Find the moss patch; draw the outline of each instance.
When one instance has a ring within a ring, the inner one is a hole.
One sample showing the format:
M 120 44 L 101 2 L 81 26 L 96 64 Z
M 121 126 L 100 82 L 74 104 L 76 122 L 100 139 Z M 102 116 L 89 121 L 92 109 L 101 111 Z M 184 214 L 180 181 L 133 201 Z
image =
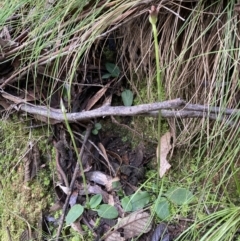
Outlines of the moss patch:
M 33 229 L 37 229 L 41 213 L 52 200 L 51 193 L 49 190 L 51 179 L 51 167 L 49 160 L 46 159 L 51 155 L 51 151 L 47 145 L 46 137 L 42 134 L 47 132 L 42 130 L 33 130 L 27 129 L 25 125 L 21 123 L 15 118 L 11 121 L 1 121 L 0 128 L 1 147 L 0 162 L 1 189 L 0 196 L 0 213 L 1 219 L 0 240 L 8 240 L 6 228 L 8 226 L 13 240 L 19 240 L 22 232 L 27 229 L 29 224 Z M 37 141 L 41 156 L 41 162 L 46 164 L 44 168 L 40 169 L 36 176 L 29 183 L 24 183 L 24 165 L 23 158 L 27 150 L 29 141 Z

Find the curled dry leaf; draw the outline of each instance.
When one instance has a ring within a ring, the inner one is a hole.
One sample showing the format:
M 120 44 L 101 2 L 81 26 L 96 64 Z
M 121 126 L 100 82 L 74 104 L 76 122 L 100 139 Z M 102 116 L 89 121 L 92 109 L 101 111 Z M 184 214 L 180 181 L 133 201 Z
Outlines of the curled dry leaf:
M 119 178 L 117 177 L 113 178 L 99 171 L 92 171 L 94 172 L 89 172 L 85 174 L 85 175 L 87 179 L 96 183 L 102 185 L 106 187 L 108 191 L 111 191 L 113 187 L 112 188 L 112 183 L 115 182 L 119 181 Z
M 70 197 L 69 203 L 71 207 L 75 205 L 77 202 L 78 195 L 78 191 L 73 191 Z
M 70 190 L 68 187 L 61 185 L 62 184 L 58 182 L 56 186 L 60 186 L 58 187 L 66 194 L 68 194 Z
M 114 228 L 114 229 L 113 233 L 109 234 L 106 235 L 106 240 L 110 241 L 115 240 L 111 237 L 114 237 L 116 234 L 118 229 L 123 229 L 124 231 L 122 232 L 124 237 L 123 241 L 124 240 L 138 236 L 144 233 L 146 233 L 150 231 L 152 226 L 150 214 L 146 212 L 143 212 L 142 210 L 139 212 L 135 212 L 124 218 L 120 219 L 119 219 L 118 223 Z M 114 239 L 117 240 L 119 239 Z
M 160 167 L 159 174 L 161 179 L 163 176 L 171 166 L 167 160 L 167 156 L 172 147 L 171 142 L 171 134 L 170 132 L 166 132 L 161 138 L 160 145 L 161 145 L 160 149 L 160 153 L 159 151 L 159 144 L 156 151 L 157 160 L 159 160 L 159 154 L 160 154 Z

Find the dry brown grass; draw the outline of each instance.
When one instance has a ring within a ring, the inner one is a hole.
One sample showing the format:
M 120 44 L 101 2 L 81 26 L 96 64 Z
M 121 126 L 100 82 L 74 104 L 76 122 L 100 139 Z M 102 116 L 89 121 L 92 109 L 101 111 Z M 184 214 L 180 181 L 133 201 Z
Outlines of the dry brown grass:
M 44 21 L 35 11 L 33 15 L 29 15 L 26 11 L 22 10 L 22 18 L 16 20 L 15 41 L 20 39 L 20 45 L 7 49 L 1 57 L 1 61 L 13 60 L 14 71 L 4 78 L 1 87 L 12 86 L 19 88 L 23 79 L 29 78 L 27 84 L 33 81 L 36 93 L 47 87 L 48 91 L 42 103 L 48 104 L 52 96 L 60 92 L 63 84 L 67 83 L 79 85 L 85 84 L 89 70 L 90 65 L 101 67 L 104 63 L 102 52 L 109 36 L 114 36 L 117 46 L 117 51 L 114 61 L 122 70 L 121 79 L 126 79 L 143 103 L 156 101 L 155 59 L 151 26 L 148 19 L 148 11 L 153 4 L 159 7 L 158 32 L 160 61 L 162 72 L 162 81 L 165 88 L 164 99 L 182 98 L 192 103 L 232 108 L 239 108 L 240 91 L 239 76 L 239 12 L 235 11 L 234 3 L 226 1 L 149 1 L 127 1 L 119 0 L 112 2 L 104 1 L 93 3 L 89 3 L 77 8 L 76 3 L 72 0 L 66 9 L 61 4 L 48 7 L 44 4 L 43 9 L 49 12 Z M 186 119 L 177 121 L 176 125 L 179 130 L 178 144 L 189 144 L 192 138 L 203 130 L 205 136 L 218 135 L 219 129 L 228 129 L 226 122 L 211 122 L 206 119 Z M 142 89 L 146 89 L 146 97 L 139 93 Z M 29 26 L 28 35 L 25 30 L 27 21 Z M 50 86 L 44 78 L 52 79 Z M 99 72 L 99 84 L 102 84 L 101 76 Z M 76 80 L 77 76 L 81 76 L 82 81 Z M 55 21 L 56 16 L 61 16 L 60 20 Z M 29 4 L 25 8 L 32 9 Z M 61 7 L 62 12 L 58 12 Z
M 238 15 L 236 12 L 229 10 L 233 5 L 228 4 L 221 2 L 212 2 L 211 6 L 209 2 L 193 1 L 183 1 L 181 4 L 177 1 L 165 1 L 160 7 L 160 11 L 158 23 L 159 37 L 159 49 L 161 65 L 163 72 L 163 81 L 166 93 L 165 94 L 166 99 L 172 99 L 178 97 L 182 98 L 190 102 L 212 106 L 219 106 L 232 108 L 236 108 L 239 103 L 239 60 L 237 48 L 239 44 Z M 148 20 L 148 13 L 145 5 L 139 7 L 138 11 L 130 18 L 132 19 L 118 29 L 118 35 L 121 39 L 120 58 L 123 62 L 123 66 L 128 74 L 127 77 L 136 91 L 138 90 L 139 82 L 145 82 L 147 90 L 147 97 L 149 101 L 153 101 L 154 97 L 155 72 L 154 55 L 151 27 Z M 184 126 L 181 133 L 184 137 L 184 143 L 186 140 L 186 135 L 191 138 L 202 129 L 205 124 L 205 120 L 202 121 L 191 119 L 181 121 Z M 164 7 L 167 7 L 177 14 L 174 14 Z M 183 17 L 186 21 L 182 21 L 179 16 Z
M 182 98 L 192 103 L 233 108 L 238 106 L 240 97 L 239 82 L 239 19 L 238 12 L 234 10 L 234 3 L 223 1 L 149 1 L 126 1 L 118 0 L 113 2 L 104 1 L 84 4 L 77 9 L 75 1 L 70 1 L 67 8 L 60 4 L 37 6 L 42 12 L 48 11 L 49 15 L 45 15 L 45 22 L 35 9 L 32 15 L 27 14 L 27 9 L 31 9 L 31 5 L 26 5 L 21 19 L 16 20 L 15 40 L 19 40 L 21 44 L 6 50 L 0 59 L 4 62 L 13 59 L 14 72 L 4 78 L 1 87 L 9 85 L 19 86 L 16 82 L 32 74 L 34 83 L 40 83 L 36 90 L 48 88 L 48 93 L 43 104 L 47 104 L 53 94 L 59 92 L 63 83 L 80 84 L 76 80 L 78 74 L 83 78 L 81 84 L 85 84 L 90 65 L 103 66 L 104 62 L 102 52 L 109 36 L 114 36 L 117 46 L 117 55 L 114 62 L 122 68 L 123 77 L 131 84 L 134 91 L 143 102 L 152 102 L 156 100 L 155 59 L 151 26 L 148 19 L 148 11 L 153 4 L 159 7 L 160 11 L 158 20 L 159 42 L 159 51 L 163 82 L 165 89 L 165 99 Z M 210 123 L 205 120 L 185 119 L 177 123 L 180 128 L 179 144 L 191 139 L 206 125 L 208 126 L 206 132 L 210 133 Z M 51 86 L 46 82 L 42 82 L 43 77 L 52 79 Z M 146 96 L 142 96 L 139 92 L 142 88 L 146 88 Z M 28 35 L 26 31 L 26 21 L 29 26 Z M 55 18 L 58 16 L 62 16 L 56 22 Z M 223 128 L 224 123 L 217 128 Z M 103 84 L 100 77 L 99 84 Z

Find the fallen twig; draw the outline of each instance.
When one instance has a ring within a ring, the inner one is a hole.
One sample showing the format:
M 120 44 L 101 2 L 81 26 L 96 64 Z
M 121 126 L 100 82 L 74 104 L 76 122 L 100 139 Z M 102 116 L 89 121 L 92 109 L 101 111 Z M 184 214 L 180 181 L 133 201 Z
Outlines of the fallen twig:
M 209 111 L 204 110 L 200 111 L 186 110 L 181 110 L 177 111 L 173 110 L 161 110 L 161 113 L 162 117 L 167 118 L 207 118 L 212 120 L 225 121 L 228 125 L 232 126 L 236 124 L 237 123 L 233 120 L 232 115 L 235 114 L 235 116 L 238 112 L 240 115 L 240 110 L 231 110 L 232 114 L 226 114 L 230 112 L 230 109 L 227 109 L 225 113 L 223 110 L 223 115 L 219 115 L 218 113 L 209 113 Z M 158 117 L 158 111 L 152 111 L 154 112 L 145 113 L 144 116 L 147 116 Z
M 66 113 L 66 117 L 69 122 L 76 122 L 82 120 L 86 120 L 99 117 L 112 116 L 131 116 L 146 113 L 153 111 L 164 109 L 178 109 L 184 107 L 185 101 L 178 99 L 160 102 L 127 107 L 125 106 L 104 106 L 93 110 L 74 113 Z M 42 116 L 62 122 L 65 121 L 63 113 L 59 110 L 50 109 L 44 106 L 40 106 L 24 103 L 14 107 L 15 109 L 24 111 L 28 113 Z
M 137 115 L 158 116 L 158 111 L 160 111 L 163 118 L 208 118 L 213 120 L 226 121 L 231 125 L 235 124 L 233 120 L 229 120 L 229 117 L 235 115 L 240 115 L 240 109 L 234 109 L 215 107 L 203 106 L 205 105 L 186 104 L 184 100 L 178 99 L 167 101 L 140 105 L 128 107 L 122 106 L 104 106 L 93 110 L 74 113 L 66 113 L 67 120 L 70 122 L 75 122 L 95 118 L 109 116 L 133 116 Z M 15 107 L 15 109 L 24 111 L 30 114 L 41 116 L 61 122 L 65 121 L 63 114 L 60 110 L 44 107 L 46 106 L 38 106 L 26 103 Z
M 66 118 L 68 122 L 75 122 L 95 118 L 109 116 L 132 116 L 137 115 L 158 116 L 158 111 L 160 111 L 163 118 L 207 118 L 215 120 L 226 121 L 226 117 L 229 118 L 229 116 L 236 115 L 236 116 L 240 114 L 240 109 L 233 109 L 218 107 L 211 107 L 207 105 L 189 104 L 179 98 L 172 100 L 148 104 L 144 104 L 140 105 L 127 107 L 125 106 L 103 106 L 99 108 L 93 110 L 74 113 L 66 113 Z M 1 89 L 0 90 L 2 97 L 15 103 L 17 105 L 13 106 L 16 110 L 21 110 L 30 114 L 33 114 L 38 119 L 39 116 L 44 118 L 47 120 L 53 120 L 57 122 L 65 122 L 65 117 L 60 109 L 55 109 L 44 106 L 33 105 L 33 104 L 27 102 L 23 99 L 16 96 L 10 94 Z M 234 124 L 232 120 L 227 120 L 230 125 Z

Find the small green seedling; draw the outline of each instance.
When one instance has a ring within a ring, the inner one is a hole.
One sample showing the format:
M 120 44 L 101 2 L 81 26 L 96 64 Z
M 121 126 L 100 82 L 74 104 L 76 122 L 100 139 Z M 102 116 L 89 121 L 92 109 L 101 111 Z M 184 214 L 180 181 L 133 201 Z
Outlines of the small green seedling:
M 121 201 L 122 206 L 125 212 L 130 212 L 139 210 L 143 208 L 148 204 L 150 200 L 150 196 L 148 192 L 144 191 L 140 191 L 136 193 L 128 197 L 129 196 L 124 197 Z
M 170 188 L 164 195 L 164 198 L 162 195 L 157 201 L 156 199 L 155 211 L 157 215 L 161 220 L 165 220 L 170 216 L 171 212 L 171 205 L 182 206 L 186 204 L 188 204 L 192 201 L 194 196 L 190 191 L 185 188 L 177 187 L 172 187 L 174 188 Z
M 106 204 L 100 204 L 102 201 L 102 196 L 101 194 L 97 194 L 97 195 L 92 196 L 89 202 L 85 207 L 81 205 L 80 204 L 76 204 L 71 208 L 66 216 L 65 221 L 66 219 L 66 224 L 69 225 L 74 222 L 81 216 L 84 211 L 85 208 L 88 209 L 90 209 L 97 212 L 99 217 L 105 218 L 108 219 L 114 219 L 118 217 L 118 213 L 117 209 L 113 206 Z
M 188 190 L 184 188 L 178 187 L 172 187 L 174 188 L 170 188 L 167 192 L 162 195 L 156 200 L 155 200 L 153 205 L 154 207 L 155 212 L 158 218 L 162 219 L 160 220 L 165 220 L 169 218 L 171 214 L 171 209 L 173 206 L 171 205 L 178 206 L 182 206 L 188 204 L 193 201 L 194 195 Z M 150 194 L 146 191 L 140 191 L 132 195 L 123 197 L 121 200 L 121 204 L 125 212 L 133 212 L 142 209 L 148 205 L 150 201 Z
M 124 106 L 131 106 L 133 103 L 133 92 L 130 90 L 127 89 L 125 90 L 121 93 L 122 100 L 124 104 Z
M 99 131 L 102 127 L 103 126 L 99 123 L 95 123 L 94 128 L 92 130 L 92 134 L 97 135 Z
M 101 77 L 104 79 L 106 79 L 112 77 L 114 78 L 119 77 L 120 74 L 120 70 L 118 66 L 112 63 L 106 63 L 105 66 L 108 72 L 108 73 L 105 74 Z

